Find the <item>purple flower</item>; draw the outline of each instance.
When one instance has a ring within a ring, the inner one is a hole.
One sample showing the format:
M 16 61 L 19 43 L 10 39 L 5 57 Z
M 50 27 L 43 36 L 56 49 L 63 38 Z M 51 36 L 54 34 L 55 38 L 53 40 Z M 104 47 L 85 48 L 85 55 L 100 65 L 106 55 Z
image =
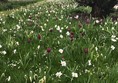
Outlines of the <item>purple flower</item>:
M 37 38 L 40 40 L 41 39 L 41 35 L 39 33 Z
M 47 48 L 47 53 L 50 53 L 51 52 L 51 48 Z
M 86 19 L 86 24 L 90 24 L 90 19 Z
M 84 53 L 88 54 L 89 50 L 88 48 L 84 48 Z
M 28 38 L 27 42 L 30 43 L 31 42 L 31 38 Z

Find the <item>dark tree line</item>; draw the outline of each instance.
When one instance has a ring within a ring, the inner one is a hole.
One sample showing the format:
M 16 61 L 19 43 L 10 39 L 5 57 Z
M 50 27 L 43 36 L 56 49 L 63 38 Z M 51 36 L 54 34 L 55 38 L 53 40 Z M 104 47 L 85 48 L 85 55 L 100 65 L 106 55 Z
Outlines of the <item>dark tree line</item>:
M 92 12 L 90 13 L 94 16 L 98 16 L 96 17 L 101 16 L 106 16 L 110 14 L 112 11 L 113 13 L 113 8 L 117 3 L 118 5 L 118 0 L 75 0 L 78 4 L 78 6 L 83 5 L 81 6 L 85 5 L 83 6 L 88 6 L 92 7 Z
M 0 2 L 7 2 L 9 0 L 0 0 Z

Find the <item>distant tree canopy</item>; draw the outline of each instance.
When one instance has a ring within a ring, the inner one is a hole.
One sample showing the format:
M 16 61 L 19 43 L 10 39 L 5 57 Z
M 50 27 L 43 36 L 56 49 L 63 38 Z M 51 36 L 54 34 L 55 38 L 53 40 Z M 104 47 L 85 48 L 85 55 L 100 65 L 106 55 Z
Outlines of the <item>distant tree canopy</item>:
M 0 0 L 0 2 L 7 2 L 9 0 Z
M 75 0 L 78 4 L 78 6 L 83 5 L 92 7 L 92 12 L 90 13 L 94 16 L 98 16 L 96 17 L 101 16 L 105 16 L 109 15 L 112 11 L 113 7 L 118 3 L 118 0 Z

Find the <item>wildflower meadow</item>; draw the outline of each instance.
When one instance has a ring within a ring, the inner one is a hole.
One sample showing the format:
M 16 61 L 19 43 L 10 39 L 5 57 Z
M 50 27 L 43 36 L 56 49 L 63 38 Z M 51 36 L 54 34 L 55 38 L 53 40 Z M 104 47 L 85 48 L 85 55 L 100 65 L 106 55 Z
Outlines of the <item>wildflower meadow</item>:
M 0 16 L 0 83 L 118 83 L 118 20 L 113 18 L 109 16 L 106 18 L 96 18 L 89 15 L 73 14 L 73 11 L 76 10 L 77 3 L 73 1 L 58 1 L 56 2 L 46 2 L 40 5 L 36 4 L 34 5 L 30 5 L 26 7 L 22 7 L 12 12 L 6 16 L 4 14 Z

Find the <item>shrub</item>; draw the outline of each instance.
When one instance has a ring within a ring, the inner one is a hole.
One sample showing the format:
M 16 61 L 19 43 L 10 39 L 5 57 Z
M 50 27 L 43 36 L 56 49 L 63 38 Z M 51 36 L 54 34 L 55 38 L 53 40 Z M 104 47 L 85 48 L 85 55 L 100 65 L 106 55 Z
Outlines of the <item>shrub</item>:
M 78 3 L 78 7 L 80 5 L 88 6 L 92 7 L 92 13 L 91 11 L 92 16 L 98 17 L 105 16 L 109 15 L 113 10 L 112 10 L 115 5 L 117 4 L 118 0 L 74 0 Z

